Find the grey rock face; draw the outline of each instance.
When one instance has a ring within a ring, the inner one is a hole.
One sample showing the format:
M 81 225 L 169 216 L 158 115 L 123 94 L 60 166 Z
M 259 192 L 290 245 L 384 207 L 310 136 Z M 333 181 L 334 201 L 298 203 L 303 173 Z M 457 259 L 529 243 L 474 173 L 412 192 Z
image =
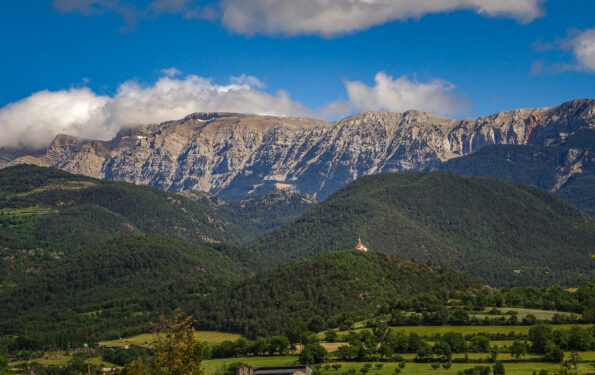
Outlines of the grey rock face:
M 365 112 L 332 123 L 310 118 L 288 118 L 222 113 L 195 113 L 181 120 L 121 131 L 112 141 L 85 141 L 63 135 L 57 136 L 44 155 L 28 155 L 4 162 L 8 165 L 26 163 L 57 167 L 78 174 L 150 185 L 169 191 L 200 190 L 233 199 L 280 188 L 291 189 L 322 199 L 359 176 L 377 173 L 425 169 L 445 160 L 471 153 L 486 145 L 495 144 L 518 144 L 549 145 L 559 143 L 579 129 L 595 129 L 595 99 L 579 99 L 551 108 L 519 109 L 474 119 L 457 120 L 417 111 L 401 113 Z

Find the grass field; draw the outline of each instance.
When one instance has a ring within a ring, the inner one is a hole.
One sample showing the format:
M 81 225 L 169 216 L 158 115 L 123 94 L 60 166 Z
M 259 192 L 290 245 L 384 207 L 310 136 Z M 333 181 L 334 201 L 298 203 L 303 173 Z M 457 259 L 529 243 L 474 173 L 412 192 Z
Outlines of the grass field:
M 276 357 L 244 357 L 220 359 L 203 361 L 203 367 L 206 374 L 211 374 L 218 369 L 235 362 L 239 362 L 254 366 L 268 366 L 289 365 L 297 362 L 297 356 L 278 356 Z M 442 374 L 455 374 L 461 370 L 479 365 L 492 365 L 488 364 L 463 364 L 453 363 L 449 370 L 432 370 L 430 363 L 412 363 L 408 362 L 401 373 L 406 375 L 411 374 L 429 375 Z M 550 371 L 556 369 L 558 365 L 548 363 L 524 362 L 516 362 L 504 363 L 507 375 L 531 375 L 534 369 L 538 371 L 542 369 Z M 339 375 L 344 371 L 352 368 L 357 370 L 359 375 L 359 369 L 363 367 L 364 362 L 337 362 L 342 365 L 338 371 L 332 370 L 322 370 L 323 375 Z M 383 362 L 383 367 L 379 370 L 371 369 L 368 375 L 394 375 L 394 370 L 399 365 L 395 362 Z M 591 372 L 595 369 L 592 363 L 580 363 L 578 368 L 579 372 L 584 373 Z M 595 352 L 585 352 L 580 354 L 585 362 L 588 358 L 595 358 Z M 501 359 L 505 360 L 508 358 L 502 357 Z
M 0 210 L 0 215 L 8 216 L 13 217 L 21 217 L 26 216 L 43 215 L 55 211 L 51 208 L 36 206 L 30 206 L 32 207 L 14 208 L 5 208 Z
M 490 318 L 496 317 L 507 316 L 506 313 L 512 311 L 516 312 L 519 319 L 524 319 L 527 315 L 532 314 L 539 320 L 550 320 L 557 314 L 565 316 L 571 316 L 573 315 L 578 317 L 582 316 L 579 314 L 575 314 L 567 312 L 563 312 L 547 310 L 532 309 L 520 308 L 496 308 L 503 313 L 496 315 L 490 315 L 486 313 L 493 308 L 488 308 L 486 312 L 477 314 L 471 314 L 471 316 L 479 318 L 492 317 Z
M 392 327 L 391 329 L 405 332 L 406 333 L 415 332 L 421 336 L 429 338 L 437 334 L 443 334 L 447 332 L 456 332 L 464 335 L 473 334 L 479 334 L 483 333 L 488 334 L 508 334 L 511 332 L 518 334 L 527 334 L 531 326 L 516 325 L 514 326 L 509 325 L 501 326 L 448 326 L 412 326 Z M 567 330 L 576 325 L 566 324 L 560 325 L 552 325 L 553 329 L 560 329 Z M 348 331 L 338 331 L 339 339 L 348 333 Z M 579 324 L 577 325 L 586 329 L 592 326 L 588 324 Z M 356 329 L 353 331 L 360 331 L 363 329 Z
M 31 362 L 36 362 L 43 365 L 48 366 L 63 366 L 67 365 L 72 356 L 64 352 L 46 352 L 42 358 L 31 359 Z M 110 367 L 112 368 L 120 366 L 102 360 L 100 356 L 90 357 L 91 364 L 96 365 L 103 367 Z M 13 367 L 19 366 L 24 364 L 28 361 L 17 361 L 9 364 Z
M 131 337 L 117 340 L 105 341 L 99 343 L 99 346 L 123 346 L 133 344 L 143 346 L 149 346 L 154 341 L 155 335 L 151 333 L 147 333 Z M 227 340 L 234 341 L 241 337 L 241 336 L 237 334 L 209 331 L 195 331 L 195 339 L 202 342 L 214 343 L 220 343 Z

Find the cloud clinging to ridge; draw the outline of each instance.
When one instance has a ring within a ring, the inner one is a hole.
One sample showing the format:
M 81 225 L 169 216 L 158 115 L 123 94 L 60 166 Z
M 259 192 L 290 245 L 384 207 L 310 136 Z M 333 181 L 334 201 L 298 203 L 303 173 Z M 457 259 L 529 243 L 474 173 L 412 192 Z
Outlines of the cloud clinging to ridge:
M 57 134 L 67 134 L 86 139 L 110 140 L 121 128 L 179 119 L 193 112 L 202 111 L 240 112 L 283 116 L 310 115 L 310 111 L 299 103 L 292 100 L 288 93 L 280 90 L 273 94 L 258 90 L 263 84 L 254 77 L 243 75 L 232 78 L 232 83 L 225 85 L 217 84 L 208 79 L 191 74 L 182 79 L 163 76 L 153 85 L 145 86 L 133 81 L 122 83 L 113 97 L 98 95 L 88 88 L 75 88 L 57 91 L 40 91 L 28 97 L 0 108 L 0 131 L 3 135 L 0 139 L 0 147 L 14 147 L 39 148 L 47 146 Z
M 345 80 L 345 84 L 348 100 L 331 103 L 320 112 L 330 117 L 334 114 L 344 115 L 353 111 L 381 110 L 395 112 L 403 112 L 409 110 L 420 110 L 445 115 L 460 114 L 467 110 L 469 102 L 458 97 L 454 91 L 455 85 L 447 81 L 435 78 L 425 82 L 414 81 L 405 75 L 395 79 L 383 72 L 378 72 L 374 77 L 375 84 L 370 86 L 362 82 Z
M 400 112 L 412 109 L 432 112 L 444 115 L 462 113 L 467 107 L 467 102 L 458 98 L 453 91 L 455 87 L 452 83 L 438 79 L 432 79 L 426 82 L 419 82 L 404 76 L 396 79 L 382 72 L 376 74 L 373 87 L 358 81 L 344 80 L 348 100 L 334 102 L 314 111 L 293 100 L 287 92 L 280 90 L 273 94 L 262 91 L 265 86 L 258 78 L 244 74 L 230 78 L 230 83 L 226 85 L 217 84 L 208 79 L 195 75 L 189 75 L 179 79 L 173 77 L 180 74 L 176 68 L 162 69 L 163 76 L 152 85 L 142 85 L 134 81 L 121 83 L 114 97 L 99 95 L 86 87 L 55 91 L 42 90 L 28 97 L 0 108 L 0 147 L 20 147 L 37 149 L 47 146 L 57 134 L 67 134 L 85 139 L 110 140 L 122 128 L 144 125 L 178 119 L 195 112 L 235 112 L 281 116 L 321 116 L 326 118 L 346 115 L 355 111 L 380 110 Z
M 88 16 L 101 14 L 107 11 L 119 13 L 130 23 L 134 24 L 138 19 L 156 17 L 164 13 L 179 14 L 188 19 L 201 19 L 220 20 L 225 27 L 235 32 L 249 34 L 278 34 L 291 35 L 316 34 L 329 37 L 362 30 L 396 20 L 418 19 L 426 14 L 448 12 L 459 10 L 471 10 L 478 14 L 491 17 L 510 17 L 524 23 L 530 22 L 543 14 L 542 3 L 546 0 L 450 0 L 430 1 L 408 0 L 219 0 L 206 1 L 190 0 L 154 0 L 144 7 L 139 7 L 134 0 L 54 0 L 53 4 L 55 8 L 64 13 L 75 12 Z

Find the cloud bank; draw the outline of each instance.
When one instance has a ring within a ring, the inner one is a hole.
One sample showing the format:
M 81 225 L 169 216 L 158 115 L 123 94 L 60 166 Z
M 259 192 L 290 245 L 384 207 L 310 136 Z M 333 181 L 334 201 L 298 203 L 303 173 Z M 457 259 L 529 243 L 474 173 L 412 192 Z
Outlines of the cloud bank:
M 523 23 L 530 22 L 543 14 L 542 4 L 545 0 L 433 0 L 429 1 L 411 0 L 247 0 L 213 0 L 209 1 L 189 0 L 154 0 L 144 7 L 138 7 L 133 0 L 54 0 L 53 6 L 62 13 L 77 12 L 86 16 L 98 15 L 108 11 L 119 13 L 132 25 L 142 18 L 153 18 L 165 13 L 179 14 L 188 19 L 208 19 L 221 22 L 227 29 L 240 33 L 251 34 L 280 34 L 289 35 L 316 34 L 328 37 L 363 30 L 395 20 L 417 19 L 427 14 L 449 12 L 460 10 L 471 10 L 478 14 L 491 17 L 511 17 Z
M 284 116 L 309 115 L 310 111 L 299 103 L 292 100 L 287 92 L 281 91 L 271 94 L 259 90 L 264 85 L 254 77 L 244 75 L 231 78 L 231 83 L 227 85 L 214 84 L 211 80 L 194 75 L 190 75 L 178 80 L 168 76 L 161 77 L 154 85 L 144 86 L 132 80 L 121 84 L 113 97 L 98 95 L 88 88 L 76 88 L 58 91 L 40 91 L 24 99 L 0 108 L 0 147 L 17 147 L 37 149 L 47 146 L 57 134 L 67 134 L 86 139 L 110 140 L 121 128 L 162 122 L 181 118 L 196 111 L 213 112 L 238 112 Z M 167 70 L 170 75 L 177 71 Z
M 217 84 L 208 79 L 193 74 L 177 79 L 181 73 L 176 68 L 162 69 L 163 76 L 152 85 L 143 85 L 133 81 L 123 82 L 113 96 L 98 95 L 87 87 L 56 91 L 39 91 L 26 98 L 0 108 L 0 147 L 11 147 L 37 149 L 45 147 L 59 134 L 68 134 L 79 138 L 107 140 L 112 139 L 121 128 L 139 126 L 179 119 L 193 112 L 233 112 L 282 116 L 319 116 L 330 118 L 347 115 L 355 111 L 380 110 L 399 112 L 414 109 L 442 114 L 458 114 L 466 110 L 468 103 L 455 95 L 455 84 L 439 79 L 432 79 L 426 82 L 419 82 L 404 76 L 396 79 L 382 72 L 376 74 L 373 87 L 358 81 L 344 80 L 348 100 L 334 102 L 314 111 L 293 100 L 287 92 L 280 90 L 273 94 L 263 91 L 265 86 L 258 78 L 244 74 L 230 78 L 230 83 L 226 85 Z

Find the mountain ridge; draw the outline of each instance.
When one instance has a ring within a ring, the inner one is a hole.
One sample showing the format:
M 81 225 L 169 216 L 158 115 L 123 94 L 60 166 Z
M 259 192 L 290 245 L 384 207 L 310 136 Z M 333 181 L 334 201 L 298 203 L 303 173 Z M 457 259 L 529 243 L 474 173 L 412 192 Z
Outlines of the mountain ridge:
M 469 154 L 491 144 L 514 144 L 547 146 L 561 143 L 567 137 L 582 129 L 595 129 L 595 99 L 577 99 L 555 107 L 511 110 L 473 119 L 458 120 L 413 110 L 401 113 L 371 111 L 353 115 L 331 123 L 311 118 L 260 116 L 241 114 L 194 113 L 179 121 L 170 121 L 139 128 L 122 130 L 111 141 L 84 141 L 68 136 L 57 136 L 44 155 L 25 155 L 8 161 L 6 156 L 0 158 L 5 165 L 28 163 L 50 166 L 103 179 L 124 181 L 153 186 L 168 191 L 202 190 L 227 199 L 240 199 L 250 195 L 266 193 L 276 189 L 277 184 L 284 184 L 321 200 L 358 177 L 370 174 L 426 169 L 453 158 Z

